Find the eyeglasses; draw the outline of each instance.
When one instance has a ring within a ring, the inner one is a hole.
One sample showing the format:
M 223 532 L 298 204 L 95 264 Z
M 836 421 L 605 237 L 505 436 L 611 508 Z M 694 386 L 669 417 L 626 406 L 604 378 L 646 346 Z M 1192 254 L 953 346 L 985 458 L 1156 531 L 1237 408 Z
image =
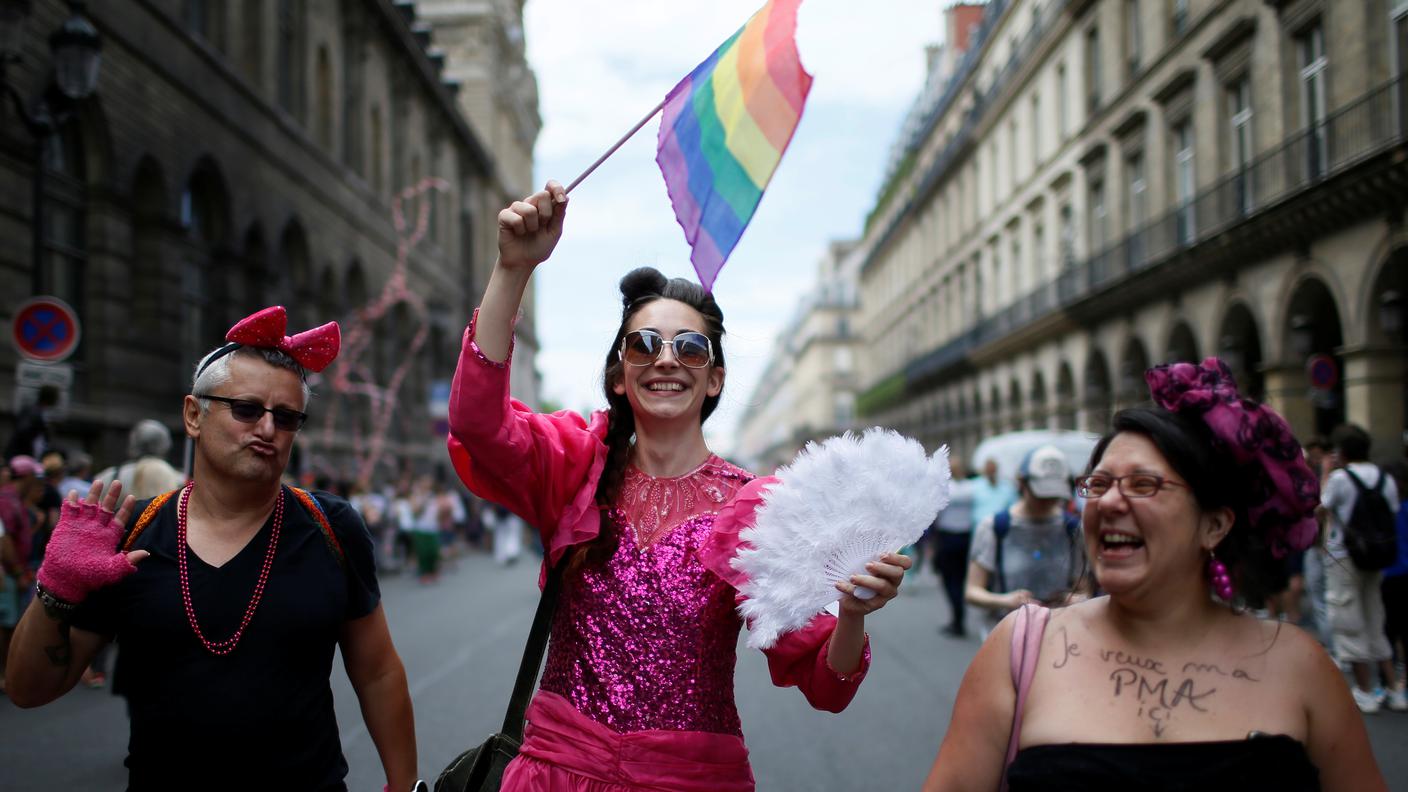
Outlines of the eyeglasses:
M 308 417 L 306 413 L 281 407 L 267 408 L 255 401 L 207 395 L 200 395 L 195 398 L 219 402 L 227 405 L 233 418 L 242 423 L 258 423 L 266 412 L 273 415 L 273 423 L 276 429 L 284 431 L 294 432 L 301 429 Z
M 714 360 L 711 340 L 702 333 L 691 331 L 681 332 L 668 342 L 657 332 L 650 330 L 639 330 L 627 334 L 623 340 L 619 356 L 622 361 L 632 366 L 647 366 L 656 361 L 667 344 L 671 347 L 676 361 L 683 366 L 690 368 L 704 368 L 712 364 Z
M 1167 480 L 1160 476 L 1152 474 L 1135 473 L 1117 477 L 1100 474 L 1086 475 L 1075 480 L 1076 495 L 1086 499 L 1099 498 L 1109 491 L 1112 486 L 1116 486 L 1121 494 L 1128 498 L 1145 498 L 1154 496 L 1163 488 L 1173 486 L 1189 488 L 1187 484 L 1175 481 Z

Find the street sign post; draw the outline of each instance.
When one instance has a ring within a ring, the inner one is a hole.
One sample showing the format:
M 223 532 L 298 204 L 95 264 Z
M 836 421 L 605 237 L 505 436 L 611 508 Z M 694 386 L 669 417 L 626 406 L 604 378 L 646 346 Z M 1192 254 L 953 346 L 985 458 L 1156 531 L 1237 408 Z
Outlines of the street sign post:
M 52 364 L 21 361 L 17 365 L 12 405 L 16 414 L 37 400 L 40 389 L 46 386 L 53 386 L 59 390 L 59 401 L 55 408 L 56 415 L 63 415 L 67 411 L 74 378 L 72 365 L 62 363 Z
M 70 357 L 77 348 L 81 335 L 81 327 L 76 312 L 62 300 L 49 296 L 39 296 L 21 303 L 15 311 L 12 329 L 14 342 L 19 353 L 28 360 L 46 363 L 59 363 Z

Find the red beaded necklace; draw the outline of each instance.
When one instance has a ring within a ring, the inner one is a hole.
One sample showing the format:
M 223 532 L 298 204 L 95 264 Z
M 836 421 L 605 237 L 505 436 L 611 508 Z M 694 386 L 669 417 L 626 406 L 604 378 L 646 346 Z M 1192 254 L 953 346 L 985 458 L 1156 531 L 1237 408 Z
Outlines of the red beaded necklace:
M 183 490 L 178 502 L 178 562 L 181 590 L 185 611 L 189 622 L 196 636 L 208 651 L 217 656 L 227 655 L 234 650 L 261 600 L 274 558 L 283 517 L 284 501 L 282 486 L 274 508 L 272 531 L 269 546 L 250 602 L 244 613 L 239 626 L 232 636 L 222 641 L 211 641 L 203 635 L 196 616 L 190 591 L 187 556 L 190 551 L 187 544 L 188 502 L 194 484 L 193 480 Z

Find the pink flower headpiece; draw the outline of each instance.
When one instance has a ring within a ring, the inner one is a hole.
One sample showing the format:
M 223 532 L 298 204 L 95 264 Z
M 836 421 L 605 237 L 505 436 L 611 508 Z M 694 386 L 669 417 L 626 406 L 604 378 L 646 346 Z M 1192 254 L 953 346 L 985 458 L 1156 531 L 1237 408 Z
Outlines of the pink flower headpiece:
M 1231 372 L 1223 361 L 1211 356 L 1199 365 L 1184 362 L 1155 366 L 1144 373 L 1154 403 L 1170 411 L 1198 416 L 1205 422 L 1221 447 L 1249 477 L 1248 516 L 1252 529 L 1265 535 L 1274 557 L 1284 557 L 1287 552 L 1308 549 L 1319 531 L 1314 512 L 1320 501 L 1318 477 L 1308 467 L 1300 445 L 1285 420 L 1271 408 L 1240 396 Z
M 286 336 L 287 316 L 284 306 L 273 306 L 261 310 L 237 322 L 226 335 L 227 344 L 209 356 L 197 376 L 218 359 L 241 347 L 276 349 L 287 354 L 308 371 L 321 372 L 335 359 L 340 350 L 340 328 L 334 321 L 292 336 Z

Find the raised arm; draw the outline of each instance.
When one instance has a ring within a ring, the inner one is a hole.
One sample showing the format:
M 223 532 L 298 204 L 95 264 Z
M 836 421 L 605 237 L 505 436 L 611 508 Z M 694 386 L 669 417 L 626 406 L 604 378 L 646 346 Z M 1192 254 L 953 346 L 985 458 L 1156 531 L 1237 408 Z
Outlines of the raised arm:
M 478 345 L 491 361 L 504 362 L 508 359 L 515 320 L 530 278 L 537 265 L 548 259 L 562 235 L 568 199 L 565 190 L 556 181 L 549 181 L 543 190 L 514 203 L 500 212 L 498 218 L 498 235 L 499 257 L 492 272 L 480 305 L 478 321 Z
M 457 473 L 474 494 L 507 507 L 538 530 L 554 562 L 568 546 L 595 537 L 599 524 L 593 498 L 594 483 L 604 463 L 606 449 L 599 438 L 605 426 L 590 426 L 576 413 L 537 414 L 509 397 L 509 372 L 514 320 L 533 268 L 548 258 L 561 235 L 567 198 L 559 184 L 550 181 L 545 189 L 503 210 L 499 216 L 499 257 L 480 306 L 465 333 L 449 401 L 450 455 Z
M 32 601 L 15 630 L 7 657 L 6 690 L 12 701 L 19 707 L 36 707 L 57 699 L 74 686 L 105 640 L 98 634 L 70 626 L 76 607 L 97 589 L 116 583 L 136 570 L 135 564 L 149 555 L 144 549 L 124 554 L 116 550 L 134 502 L 130 496 L 118 507 L 122 484 L 114 482 L 103 495 L 103 484 L 95 483 L 81 504 L 74 492 L 66 498 L 37 576 L 42 593 Z

